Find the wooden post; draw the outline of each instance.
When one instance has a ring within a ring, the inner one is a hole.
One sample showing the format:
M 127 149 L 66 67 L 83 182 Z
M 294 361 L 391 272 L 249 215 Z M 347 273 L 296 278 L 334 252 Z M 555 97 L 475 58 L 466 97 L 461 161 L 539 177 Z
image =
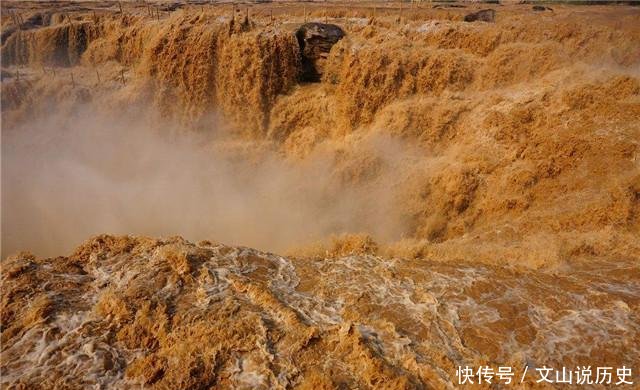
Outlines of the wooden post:
M 121 78 L 123 86 L 126 84 L 125 82 L 124 69 L 125 68 L 121 69 Z
M 158 22 L 160 21 L 160 12 L 159 7 L 156 7 L 156 14 Z
M 20 81 L 20 77 L 19 68 L 16 68 L 16 81 L 18 82 Z
M 307 18 L 306 5 L 303 6 L 304 17 L 304 21 L 305 23 L 307 22 Z
M 72 85 L 73 88 L 75 88 L 76 84 L 75 86 L 75 81 L 74 76 L 72 70 L 70 73 Z
M 95 68 L 96 76 L 97 76 L 98 84 L 101 84 L 101 81 L 99 73 L 97 68 Z
M 249 20 L 250 20 L 249 18 L 250 14 L 249 7 L 247 7 L 246 10 L 246 23 L 249 24 Z
M 272 25 L 273 23 L 273 11 L 271 8 L 270 13 L 270 21 Z
M 118 3 L 120 14 L 124 14 L 123 13 L 122 5 L 120 1 L 118 1 Z
M 324 21 L 326 25 L 328 22 L 328 14 L 327 7 L 325 7 L 324 10 Z
M 399 22 L 401 25 L 402 21 L 403 11 L 403 7 L 402 0 L 400 0 L 400 4 L 399 17 Z
M 97 16 L 95 12 L 95 11 L 96 10 L 92 11 L 94 24 L 97 24 Z

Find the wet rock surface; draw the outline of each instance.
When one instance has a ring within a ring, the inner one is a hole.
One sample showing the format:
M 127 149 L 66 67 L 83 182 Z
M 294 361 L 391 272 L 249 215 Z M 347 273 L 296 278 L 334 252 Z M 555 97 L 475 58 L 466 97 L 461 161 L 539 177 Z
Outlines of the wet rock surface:
M 543 6 L 539 5 L 534 5 L 532 8 L 533 11 L 541 12 L 544 11 L 552 11 L 554 10 L 550 7 Z
M 311 82 L 315 82 L 319 81 L 324 71 L 325 62 L 332 47 L 335 44 L 345 36 L 344 32 L 338 25 L 319 23 L 314 22 L 312 23 L 306 23 L 300 26 L 296 32 L 296 36 L 299 43 L 302 57 L 302 73 L 301 77 L 303 81 Z
M 474 22 L 478 21 L 487 22 L 495 22 L 496 11 L 492 9 L 485 9 L 477 12 L 472 13 L 468 14 L 464 17 L 464 22 Z

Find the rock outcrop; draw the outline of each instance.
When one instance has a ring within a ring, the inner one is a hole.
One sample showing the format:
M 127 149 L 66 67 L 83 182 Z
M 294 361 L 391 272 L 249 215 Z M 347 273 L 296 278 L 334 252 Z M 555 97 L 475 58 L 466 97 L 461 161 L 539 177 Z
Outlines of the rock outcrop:
M 326 60 L 333 45 L 343 38 L 345 34 L 343 30 L 338 26 L 331 24 L 326 24 L 313 22 L 303 24 L 296 32 L 296 36 L 299 43 L 302 59 L 302 73 L 301 77 L 302 81 L 313 82 L 320 81 Z
M 550 10 L 548 11 L 552 11 L 554 10 L 550 7 L 548 7 L 540 5 L 534 5 L 532 8 L 533 11 L 542 12 L 540 11 L 545 11 Z
M 496 11 L 492 9 L 484 9 L 473 13 L 467 14 L 464 18 L 464 22 L 473 22 L 478 21 L 491 22 L 491 23 L 495 21 L 495 17 Z

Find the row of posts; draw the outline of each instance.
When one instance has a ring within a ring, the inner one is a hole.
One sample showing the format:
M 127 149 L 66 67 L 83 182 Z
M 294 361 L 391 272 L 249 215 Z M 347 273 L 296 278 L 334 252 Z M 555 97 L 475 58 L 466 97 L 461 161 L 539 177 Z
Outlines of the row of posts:
M 125 72 L 123 67 L 120 71 L 119 78 L 123 86 L 126 85 Z M 72 86 L 74 88 L 76 87 L 76 83 L 73 71 L 70 71 L 69 73 Z M 15 78 L 16 82 L 20 82 L 20 68 L 17 68 L 15 72 Z M 98 85 L 102 83 L 101 79 L 100 74 L 97 68 L 94 68 L 98 83 Z M 54 77 L 57 75 L 56 68 L 54 67 L 50 67 Z M 47 75 L 47 69 L 43 64 L 42 69 L 43 74 Z
M 149 17 L 154 17 L 159 21 L 161 16 L 160 11 L 160 7 L 151 5 L 151 3 L 146 0 L 142 0 L 145 6 Z M 24 26 L 24 21 L 21 15 L 14 10 L 13 9 L 10 13 L 13 22 L 20 30 Z M 403 2 L 399 1 L 399 21 L 402 21 L 403 11 Z M 236 4 L 232 2 L 232 20 L 235 20 L 235 17 L 237 10 Z M 308 16 L 306 4 L 303 7 L 304 22 L 308 21 L 307 15 Z M 121 1 L 118 2 L 119 13 L 125 15 Z M 324 19 L 326 24 L 328 20 L 328 15 L 327 8 L 324 6 Z M 249 21 L 250 13 L 249 6 L 246 9 L 246 20 Z M 377 15 L 377 7 L 373 6 L 373 18 L 375 19 Z M 72 23 L 71 18 L 67 12 L 64 15 L 69 23 Z M 97 14 L 92 10 L 94 23 L 97 23 Z M 270 10 L 270 19 L 273 24 L 273 10 Z M 411 7 L 413 8 L 416 2 L 412 0 Z M 204 11 L 204 6 L 200 6 L 203 13 Z
M 403 12 L 403 3 L 401 0 L 399 3 L 399 15 L 398 22 L 402 22 Z M 304 4 L 303 9 L 304 23 L 308 22 L 308 14 L 306 4 Z M 235 20 L 235 17 L 237 10 L 235 3 L 232 3 L 232 20 Z M 327 7 L 324 7 L 324 22 L 328 24 L 328 16 Z M 372 17 L 374 20 L 377 16 L 377 6 L 373 6 L 373 15 Z M 248 22 L 250 13 L 248 6 L 246 9 L 246 19 Z M 415 8 L 417 3 L 416 1 L 411 1 L 411 9 Z M 270 20 L 273 24 L 273 10 L 270 10 Z M 204 12 L 204 8 L 202 5 L 201 8 L 202 12 Z
M 148 16 L 152 17 L 156 17 L 159 22 L 160 19 L 160 7 L 152 7 L 147 0 L 143 0 Z M 20 29 L 24 26 L 24 21 L 21 15 L 14 10 L 10 12 L 13 23 Z M 235 17 L 237 10 L 236 4 L 232 2 L 232 20 L 235 20 Z M 399 11 L 399 21 L 402 21 L 403 9 L 402 1 L 401 0 Z M 124 69 L 122 69 L 120 73 L 120 78 L 123 85 L 126 84 L 124 73 Z M 70 77 L 72 85 L 75 89 L 76 84 L 73 72 L 70 72 Z M 304 21 L 308 22 L 306 4 L 303 7 Z M 95 70 L 98 84 L 101 84 L 101 78 L 97 68 Z M 17 81 L 20 81 L 20 72 L 18 68 L 15 73 L 15 77 Z M 119 12 L 124 15 L 122 3 L 118 1 Z M 325 24 L 328 20 L 328 16 L 327 9 L 325 6 L 324 11 Z M 246 20 L 249 21 L 250 15 L 249 6 L 246 9 Z M 375 19 L 377 15 L 377 7 L 373 6 L 373 18 Z M 94 10 L 93 15 L 94 23 L 97 23 L 97 16 Z M 270 10 L 270 19 L 273 24 L 273 10 Z M 71 24 L 71 19 L 69 15 L 65 13 L 67 19 Z M 55 67 L 52 68 L 54 76 L 56 75 Z M 46 73 L 45 67 L 42 66 L 43 73 Z M 201 9 L 204 13 L 204 8 L 202 5 Z M 415 2 L 412 1 L 412 9 Z
M 160 8 L 156 6 L 152 6 L 147 0 L 142 0 L 145 6 L 149 17 L 156 17 L 159 22 L 160 19 Z M 399 17 L 398 21 L 402 20 L 404 8 L 403 5 L 403 1 L 399 1 Z M 235 20 L 237 9 L 236 3 L 232 3 L 232 20 Z M 304 4 L 303 7 L 304 22 L 308 22 L 308 14 L 306 4 Z M 327 7 L 324 7 L 324 19 L 326 24 L 328 20 L 328 16 Z M 124 14 L 122 3 L 118 0 L 119 13 Z M 373 18 L 377 18 L 377 6 L 373 6 Z M 410 4 L 411 4 L 410 8 L 413 9 L 417 6 L 418 1 L 411 1 Z M 246 9 L 246 20 L 249 21 L 250 13 L 249 6 Z M 274 21 L 273 14 L 273 10 L 270 10 L 270 19 L 272 23 Z M 204 5 L 201 5 L 201 11 L 204 12 Z M 94 13 L 94 19 L 95 17 L 95 11 Z

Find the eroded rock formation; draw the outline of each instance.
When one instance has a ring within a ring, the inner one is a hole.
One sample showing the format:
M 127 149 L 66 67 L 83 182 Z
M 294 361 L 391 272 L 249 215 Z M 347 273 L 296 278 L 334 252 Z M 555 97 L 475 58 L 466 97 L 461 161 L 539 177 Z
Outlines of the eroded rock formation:
M 344 37 L 345 33 L 338 25 L 319 23 L 306 23 L 299 27 L 296 32 L 296 36 L 300 46 L 302 61 L 302 80 L 308 82 L 314 82 L 319 81 L 324 71 L 325 65 L 331 49 L 338 41 Z

